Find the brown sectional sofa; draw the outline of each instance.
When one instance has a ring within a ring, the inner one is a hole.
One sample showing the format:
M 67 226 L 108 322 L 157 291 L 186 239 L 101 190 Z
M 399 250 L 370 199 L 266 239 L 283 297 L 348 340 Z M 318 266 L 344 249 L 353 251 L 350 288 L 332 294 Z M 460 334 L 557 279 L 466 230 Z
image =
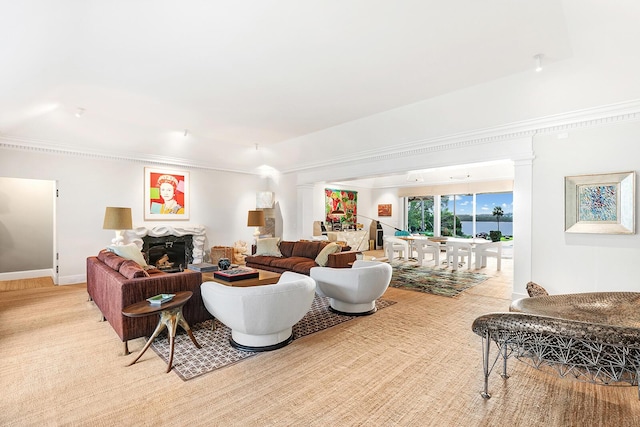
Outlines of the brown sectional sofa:
M 117 334 L 124 344 L 124 353 L 128 354 L 127 340 L 151 335 L 158 323 L 158 316 L 150 316 L 133 318 L 124 316 L 122 312 L 124 307 L 161 293 L 174 293 L 178 291 L 192 291 L 193 295 L 189 301 L 183 308 L 183 315 L 190 326 L 211 318 L 202 301 L 200 290 L 202 279 L 201 273 L 189 270 L 177 273 L 165 273 L 158 270 L 146 271 L 133 261 L 127 260 L 111 252 L 104 250 L 95 257 L 87 257 L 87 290 L 90 297 Z
M 319 266 L 315 261 L 315 259 L 322 249 L 331 242 L 325 241 L 280 241 L 279 246 L 282 257 L 258 255 L 247 256 L 245 260 L 247 267 L 255 268 L 280 273 L 287 271 L 291 271 L 302 274 L 309 275 L 311 268 Z M 328 257 L 327 267 L 342 268 L 350 267 L 349 263 L 352 263 L 356 258 L 356 252 L 346 251 L 330 254 Z

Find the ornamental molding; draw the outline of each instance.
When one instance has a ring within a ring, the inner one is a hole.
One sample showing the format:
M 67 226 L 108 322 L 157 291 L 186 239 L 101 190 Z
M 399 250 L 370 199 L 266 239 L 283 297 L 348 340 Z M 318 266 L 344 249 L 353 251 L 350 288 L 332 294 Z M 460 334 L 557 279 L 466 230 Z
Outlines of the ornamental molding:
M 515 141 L 520 139 L 531 138 L 537 135 L 560 133 L 576 130 L 640 120 L 640 100 L 626 102 L 554 115 L 468 132 L 392 145 L 388 148 L 382 149 L 365 150 L 353 155 L 343 155 L 336 159 L 316 163 L 312 165 L 300 165 L 296 168 L 291 168 L 283 173 L 287 173 L 339 165 L 352 165 L 359 163 L 394 160 L 449 150 L 507 141 Z
M 285 174 L 330 167 L 388 161 L 417 156 L 449 150 L 534 137 L 536 135 L 557 133 L 640 120 L 640 99 L 569 112 L 467 132 L 407 142 L 389 143 L 387 147 L 367 150 L 361 150 L 357 153 L 326 159 L 319 162 L 308 162 L 295 165 L 280 172 Z M 254 171 L 242 170 L 212 166 L 181 158 L 166 157 L 127 152 L 113 152 L 86 150 L 40 140 L 16 137 L 8 135 L 0 135 L 0 149 L 20 150 L 97 159 L 143 163 L 148 165 L 177 166 L 195 169 L 202 169 L 253 175 L 259 175 Z

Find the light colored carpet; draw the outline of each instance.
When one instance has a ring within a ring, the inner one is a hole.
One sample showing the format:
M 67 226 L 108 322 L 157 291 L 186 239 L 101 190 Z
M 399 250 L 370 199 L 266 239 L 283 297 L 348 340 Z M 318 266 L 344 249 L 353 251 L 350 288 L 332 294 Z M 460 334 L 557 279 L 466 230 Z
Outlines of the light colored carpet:
M 481 339 L 471 331 L 471 322 L 482 313 L 508 310 L 511 292 L 510 277 L 504 264 L 501 273 L 451 299 L 389 287 L 383 298 L 398 302 L 374 315 L 347 322 L 297 340 L 277 352 L 266 353 L 185 382 L 173 373 L 165 373 L 166 363 L 150 350 L 134 366 L 126 367 L 145 343 L 142 338 L 129 343 L 134 355 L 121 356 L 121 343 L 107 322 L 98 322 L 99 313 L 81 285 L 63 286 L 3 292 L 0 296 L 0 377 L 3 391 L 0 401 L 0 425 L 7 426 L 280 426 L 542 426 L 640 426 L 640 404 L 635 387 L 605 387 L 549 376 L 519 362 L 509 363 L 509 380 L 493 374 L 488 383 L 494 397 L 485 402 L 478 393 L 482 388 Z

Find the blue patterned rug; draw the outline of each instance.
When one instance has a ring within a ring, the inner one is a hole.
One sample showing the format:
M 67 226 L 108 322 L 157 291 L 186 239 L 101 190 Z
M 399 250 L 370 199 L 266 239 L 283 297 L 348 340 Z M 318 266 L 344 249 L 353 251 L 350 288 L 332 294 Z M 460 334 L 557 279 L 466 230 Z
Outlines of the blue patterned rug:
M 197 341 L 203 348 L 197 349 L 186 333 L 179 328 L 175 339 L 174 350 L 173 371 L 185 381 L 261 353 L 238 350 L 230 345 L 231 330 L 214 318 L 191 327 Z M 293 327 L 294 340 L 351 320 L 357 317 L 337 314 L 329 311 L 329 298 L 316 296 L 311 308 L 304 318 Z M 151 346 L 156 353 L 166 362 L 168 362 L 170 349 L 167 334 L 163 334 L 154 340 Z M 378 299 L 375 306 L 380 309 L 393 305 L 394 301 Z M 213 321 L 216 327 L 211 331 Z
M 485 281 L 490 277 L 487 275 L 466 270 L 466 266 L 455 271 L 444 269 L 418 266 L 415 261 L 393 261 L 391 264 L 393 268 L 393 272 L 390 286 L 398 288 L 406 289 L 443 296 L 451 297 L 455 297 L 465 290 Z

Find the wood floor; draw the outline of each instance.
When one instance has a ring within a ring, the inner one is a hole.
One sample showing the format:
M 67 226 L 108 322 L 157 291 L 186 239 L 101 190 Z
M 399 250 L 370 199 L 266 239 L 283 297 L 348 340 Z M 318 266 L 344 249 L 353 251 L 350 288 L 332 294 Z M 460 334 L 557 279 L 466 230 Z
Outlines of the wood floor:
M 100 426 L 123 425 L 221 426 L 554 426 L 640 426 L 640 404 L 636 387 L 605 387 L 552 377 L 516 361 L 510 361 L 508 381 L 493 373 L 489 385 L 493 398 L 482 400 L 481 340 L 469 329 L 473 320 L 483 313 L 507 310 L 510 302 L 512 267 L 507 259 L 500 274 L 488 267 L 491 279 L 451 298 L 392 288 L 383 296 L 398 303 L 384 310 L 299 339 L 283 349 L 262 354 L 186 382 L 172 372 L 165 373 L 165 363 L 150 350 L 132 367 L 127 366 L 144 344 L 143 338 L 130 342 L 131 356 L 120 356 L 121 344 L 108 323 L 98 321 L 100 312 L 87 299 L 85 285 L 55 286 L 0 292 L 0 376 L 3 392 L 0 401 L 0 425 L 75 425 Z
M 54 286 L 53 279 L 50 277 L 40 277 L 38 278 L 26 279 L 10 280 L 0 281 L 0 291 L 18 290 L 25 289 L 45 287 Z

